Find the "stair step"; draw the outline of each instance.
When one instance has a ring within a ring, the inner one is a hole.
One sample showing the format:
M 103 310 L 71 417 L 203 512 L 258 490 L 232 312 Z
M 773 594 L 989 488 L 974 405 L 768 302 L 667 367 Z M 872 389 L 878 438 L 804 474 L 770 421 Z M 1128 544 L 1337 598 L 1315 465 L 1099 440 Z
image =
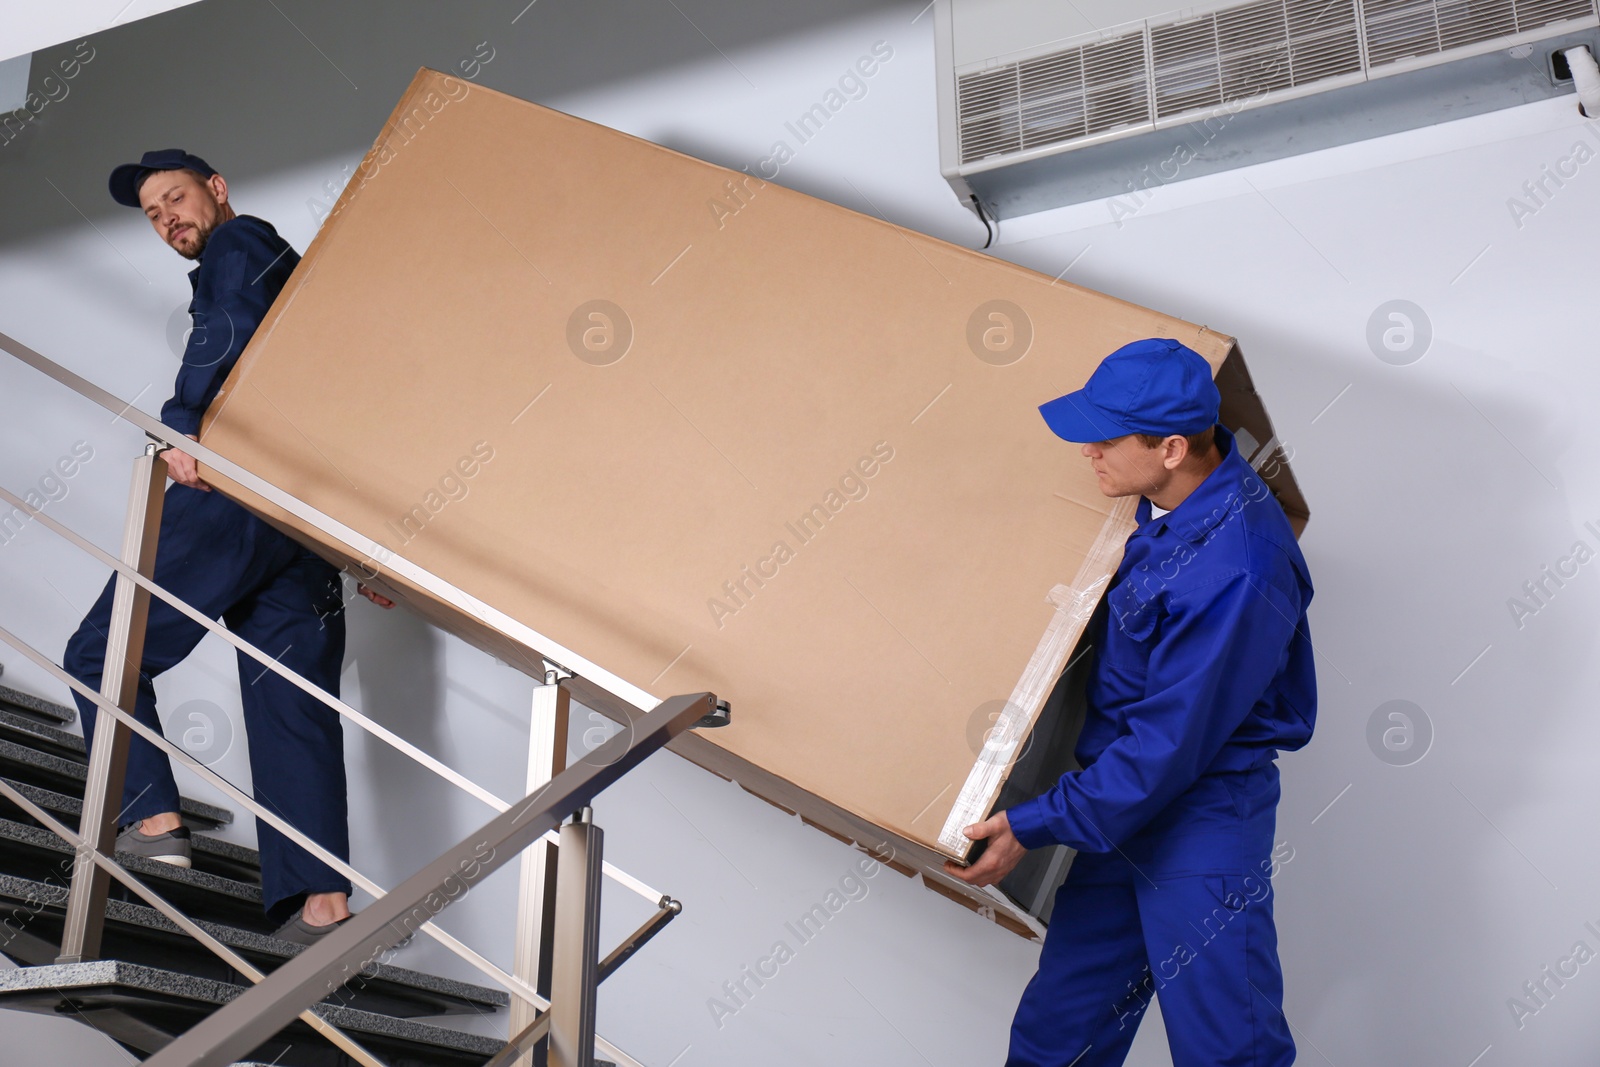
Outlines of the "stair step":
M 81 758 L 73 759 L 40 751 L 14 741 L 0 739 L 0 772 L 8 777 L 81 796 L 86 778 L 86 764 Z
M 271 933 L 277 926 L 262 911 L 260 885 L 192 869 L 188 869 L 119 852 L 116 858 L 120 866 L 152 883 L 152 888 L 193 917 L 220 922 L 263 933 Z M 24 878 L 62 885 L 70 879 L 73 851 L 59 836 L 35 826 L 0 818 L 0 870 Z M 109 892 L 113 899 L 135 899 L 129 890 L 114 881 Z
M 63 1014 L 87 1022 L 116 1041 L 150 1054 L 244 991 L 243 986 L 120 961 L 108 960 L 71 964 L 27 967 L 0 974 L 0 1006 L 44 1014 Z M 479 1067 L 503 1045 L 501 1040 L 323 1002 L 315 1012 L 360 1042 L 391 1067 Z M 250 1053 L 248 1059 L 283 1067 L 332 1067 L 349 1063 L 342 1052 L 298 1019 L 291 1026 Z
M 194 869 L 244 881 L 260 881 L 260 855 L 255 849 L 201 833 L 193 833 L 191 839 Z M 81 800 L 39 787 L 6 779 L 7 784 L 75 830 L 80 826 L 82 804 Z M 0 817 L 32 825 L 37 825 L 25 811 L 0 794 Z M 204 823 L 190 820 L 193 828 Z
M 0 705 L 0 739 L 10 740 L 23 746 L 46 752 L 68 759 L 86 762 L 86 747 L 82 737 Z
M 0 739 L 0 775 L 11 781 L 37 786 L 81 800 L 85 787 L 87 768 L 83 762 L 41 751 L 8 740 Z M 234 817 L 230 810 L 187 798 L 180 798 L 180 811 L 191 828 L 213 828 L 231 823 Z
M 75 707 L 55 703 L 33 695 L 19 691 L 8 686 L 0 685 L 0 705 L 9 710 L 55 725 L 71 724 L 78 717 Z
M 401 1017 L 492 1013 L 510 1002 L 505 992 L 379 963 L 330 1000 L 348 1007 Z M 245 978 L 151 907 L 133 902 L 110 901 L 100 956 L 236 984 L 245 984 Z M 0 874 L 0 928 L 11 936 L 0 940 L 0 949 L 19 963 L 37 965 L 52 963 L 58 955 L 68 892 L 65 883 L 47 883 Z M 266 972 L 302 951 L 302 947 L 259 933 L 224 924 L 201 921 L 207 931 Z
M 254 848 L 199 833 L 191 833 L 192 869 L 245 882 L 260 882 L 260 853 Z

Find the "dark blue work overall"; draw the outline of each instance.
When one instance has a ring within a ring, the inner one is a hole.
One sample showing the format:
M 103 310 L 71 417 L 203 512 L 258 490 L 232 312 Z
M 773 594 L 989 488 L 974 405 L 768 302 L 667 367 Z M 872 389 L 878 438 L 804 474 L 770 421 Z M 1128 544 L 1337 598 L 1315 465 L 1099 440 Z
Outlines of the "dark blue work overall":
M 341 579 L 335 568 L 220 494 L 173 484 L 165 492 L 154 581 L 319 686 L 337 696 L 345 642 Z M 343 738 L 338 714 L 241 652 L 237 659 L 255 799 L 343 860 L 349 856 Z M 195 296 L 190 308 L 194 323 L 172 397 L 162 409 L 162 422 L 184 434 L 197 434 L 202 415 L 300 258 L 266 221 L 239 215 L 214 229 L 198 266 L 189 275 Z M 264 907 L 274 919 L 291 916 L 307 893 L 351 891 L 348 880 L 258 819 Z M 188 656 L 207 631 L 163 602 L 151 599 L 135 716 L 160 731 L 152 679 Z M 130 746 L 120 825 L 179 808 L 179 797 L 167 756 L 136 735 Z M 100 689 L 114 586 L 113 577 L 68 643 L 63 667 L 91 688 Z M 92 738 L 97 708 L 75 694 L 87 738 Z
M 1058 842 L 1080 850 L 1057 897 L 1037 972 L 1026 988 L 1013 1024 L 1008 1067 L 1114 1067 L 1123 1063 L 1146 1005 L 1159 995 L 1174 1067 L 1288 1067 L 1295 1048 L 1282 1009 L 1283 985 L 1273 918 L 1271 875 L 1293 855 L 1289 844 L 1273 847 L 1279 789 L 1276 753 L 1304 746 L 1313 730 L 1317 697 L 1305 610 L 1313 594 L 1306 566 L 1284 513 L 1223 428 L 1217 427 L 1221 464 L 1171 512 L 1153 519 L 1149 500 L 1140 500 L 1135 531 L 1091 628 L 1096 657 L 1077 757 L 1084 770 L 1067 773 L 1047 794 L 1007 810 L 1012 831 L 1027 848 Z

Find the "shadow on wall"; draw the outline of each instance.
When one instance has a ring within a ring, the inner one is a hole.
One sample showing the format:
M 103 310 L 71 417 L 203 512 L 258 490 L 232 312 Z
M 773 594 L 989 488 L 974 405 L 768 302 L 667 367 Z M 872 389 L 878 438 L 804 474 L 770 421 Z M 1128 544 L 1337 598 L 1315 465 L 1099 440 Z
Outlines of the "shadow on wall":
M 352 590 L 347 602 L 348 632 L 346 667 L 356 666 L 360 693 L 345 692 L 366 714 L 428 753 L 449 756 L 442 715 L 444 678 L 442 634 L 406 609 L 379 610 Z M 452 817 L 454 787 L 414 764 L 411 758 L 357 728 L 346 728 L 346 767 L 365 776 L 365 782 L 351 781 L 353 862 L 360 871 L 385 873 L 394 883 L 413 872 L 419 861 L 417 842 L 430 842 L 430 847 L 455 840 L 461 834 Z
M 46 102 L 29 121 L 0 122 L 0 199 L 12 206 L 0 218 L 0 244 L 18 242 L 53 228 L 82 224 L 118 211 L 105 192 L 109 168 L 153 148 L 177 146 L 199 153 L 236 180 L 367 149 L 419 66 L 459 73 L 486 42 L 494 58 L 478 72 L 476 82 L 535 102 L 682 65 L 728 61 L 726 53 L 897 5 L 880 0 L 815 0 L 806 4 L 760 5 L 728 0 L 586 2 L 582 0 L 470 0 L 445 4 L 423 0 L 329 4 L 305 0 L 211 0 L 109 30 L 35 55 L 31 88 Z M 60 75 L 62 61 L 81 65 L 70 79 Z
M 895 196 L 892 200 L 869 194 L 844 175 L 824 168 L 776 166 L 777 154 L 742 155 L 738 149 L 712 139 L 704 131 L 676 128 L 652 131 L 648 139 L 667 148 L 748 176 L 728 180 L 719 201 L 708 201 L 708 212 L 721 228 L 745 206 L 757 200 L 763 189 L 762 175 L 771 175 L 771 183 L 900 227 L 905 227 L 962 246 L 977 248 L 985 232 L 967 207 L 950 208 L 959 201 L 939 176 L 931 156 L 932 131 L 929 135 L 929 172 L 940 197 L 932 205 L 916 196 Z M 775 125 L 780 132 L 772 145 L 797 146 L 788 159 L 803 158 L 805 146 L 794 132 L 792 123 Z M 1053 275 L 1060 267 L 1052 267 L 1047 273 Z
M 1329 355 L 1325 337 L 1273 337 L 1271 328 L 1249 333 L 1253 350 L 1292 352 L 1301 367 L 1332 368 L 1350 392 L 1307 425 L 1279 420 L 1314 515 L 1302 542 L 1317 590 L 1311 611 L 1320 701 L 1317 735 L 1306 752 L 1287 755 L 1276 839 L 1293 849 L 1277 907 L 1291 1018 L 1307 1033 L 1328 1035 L 1353 1016 L 1368 1020 L 1369 1035 L 1342 1046 L 1345 1058 L 1362 1050 L 1391 1062 L 1439 1063 L 1438 1021 L 1460 1016 L 1463 1063 L 1488 1042 L 1512 1038 L 1504 1002 L 1527 976 L 1506 961 L 1527 957 L 1533 923 L 1506 920 L 1533 907 L 1561 915 L 1549 944 L 1560 948 L 1582 933 L 1582 915 L 1554 887 L 1575 880 L 1576 866 L 1530 834 L 1528 813 L 1557 795 L 1544 775 L 1550 758 L 1590 714 L 1572 694 L 1593 684 L 1592 630 L 1600 584 L 1582 571 L 1545 595 L 1537 618 L 1517 619 L 1507 605 L 1579 540 L 1600 552 L 1600 540 L 1574 501 L 1595 498 L 1591 479 L 1569 484 L 1582 397 L 1525 365 L 1441 339 L 1412 367 Z M 1342 1063 L 1339 1042 L 1322 1047 Z

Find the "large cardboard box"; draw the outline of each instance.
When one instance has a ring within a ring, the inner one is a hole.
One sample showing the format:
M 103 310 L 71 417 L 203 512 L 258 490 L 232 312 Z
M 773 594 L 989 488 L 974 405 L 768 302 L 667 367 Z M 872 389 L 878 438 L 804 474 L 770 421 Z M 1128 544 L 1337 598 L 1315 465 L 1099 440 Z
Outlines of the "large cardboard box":
M 1104 354 L 1137 337 L 1177 337 L 1216 367 L 1225 413 L 1298 528 L 1308 514 L 1233 338 L 425 69 L 414 80 L 207 415 L 203 443 L 655 697 L 710 689 L 733 704 L 732 726 L 679 739 L 676 751 L 835 835 L 881 851 L 937 889 L 1006 918 L 1006 906 L 943 875 L 941 861 L 968 853 L 960 827 L 990 812 L 1009 767 L 1118 561 L 1135 501 L 1102 498 L 1086 460 L 1046 429 L 1035 406 L 1082 384 Z M 372 583 L 461 637 L 537 674 L 540 651 L 385 574 Z M 213 483 L 341 563 L 371 566 L 211 471 Z M 574 682 L 580 698 L 617 717 L 638 714 L 591 681 Z

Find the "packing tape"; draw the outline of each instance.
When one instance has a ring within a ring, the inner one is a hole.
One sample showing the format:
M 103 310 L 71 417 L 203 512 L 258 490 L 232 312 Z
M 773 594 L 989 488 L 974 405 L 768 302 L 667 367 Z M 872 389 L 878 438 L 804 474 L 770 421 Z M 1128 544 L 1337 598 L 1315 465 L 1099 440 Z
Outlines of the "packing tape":
M 1056 609 L 1011 695 L 1003 707 L 944 824 L 937 842 L 956 855 L 963 854 L 971 843 L 962 832 L 964 828 L 986 818 L 1010 770 L 1022 740 L 1028 735 L 1047 697 L 1115 572 L 1127 536 L 1134 526 L 1133 514 L 1138 498 L 1118 499 L 1086 556 L 1072 585 L 1058 584 L 1045 597 Z

